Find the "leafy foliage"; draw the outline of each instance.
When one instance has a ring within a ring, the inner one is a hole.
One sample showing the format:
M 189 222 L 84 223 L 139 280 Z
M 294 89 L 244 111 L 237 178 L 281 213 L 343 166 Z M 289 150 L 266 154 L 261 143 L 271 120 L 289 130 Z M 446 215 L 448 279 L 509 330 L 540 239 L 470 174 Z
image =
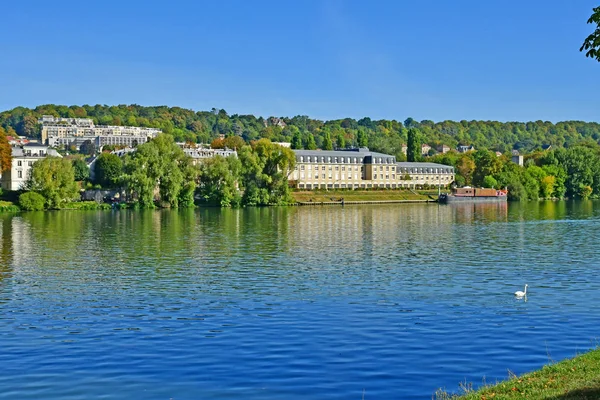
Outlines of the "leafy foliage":
M 72 164 L 69 160 L 56 157 L 48 157 L 35 162 L 32 167 L 30 176 L 25 186 L 25 190 L 36 192 L 45 198 L 47 208 L 52 209 L 56 209 L 65 203 L 79 199 L 79 192 L 75 180 L 74 172 Z
M 90 171 L 86 163 L 83 159 L 79 158 L 76 158 L 72 160 L 72 161 L 75 179 L 77 181 L 84 181 L 90 178 Z
M 594 32 L 589 35 L 584 41 L 579 51 L 586 51 L 586 57 L 593 58 L 600 62 L 600 7 L 593 8 L 593 13 L 588 20 L 587 23 L 596 25 Z
M 111 106 L 101 105 L 68 106 L 48 104 L 32 108 L 19 107 L 0 113 L 0 124 L 8 133 L 36 137 L 39 133 L 38 118 L 45 114 L 63 117 L 83 117 L 92 119 L 95 124 L 126 125 L 158 128 L 179 142 L 210 143 L 221 135 L 237 142 L 226 147 L 240 149 L 243 145 L 262 138 L 267 138 L 274 142 L 290 142 L 298 130 L 305 148 L 312 148 L 311 134 L 316 148 L 331 149 L 341 136 L 347 147 L 367 146 L 372 150 L 394 155 L 399 160 L 405 159 L 401 147 L 408 142 L 408 128 L 418 128 L 423 142 L 435 147 L 444 144 L 454 148 L 459 144 L 473 144 L 477 149 L 485 148 L 503 153 L 515 149 L 526 153 L 550 144 L 554 147 L 569 147 L 587 140 L 597 142 L 600 138 L 600 124 L 577 121 L 559 122 L 555 124 L 546 121 L 522 122 L 470 121 L 443 121 L 435 123 L 429 120 L 417 121 L 409 117 L 404 123 L 394 120 L 372 120 L 368 117 L 357 120 L 349 118 L 327 121 L 314 120 L 306 116 L 297 116 L 290 118 L 264 118 L 251 115 L 229 115 L 225 110 L 195 111 L 178 107 L 126 105 Z
M 198 193 L 205 202 L 223 207 L 231 207 L 239 206 L 241 202 L 241 196 L 237 187 L 239 181 L 241 169 L 241 162 L 236 156 L 229 156 L 225 158 L 221 156 L 217 156 L 203 162 L 200 168 L 200 184 L 198 189 Z
M 131 194 L 138 199 L 141 207 L 146 208 L 153 208 L 155 196 L 162 206 L 176 207 L 193 205 L 193 197 L 196 186 L 196 182 L 198 175 L 198 169 L 193 166 L 191 160 L 174 141 L 172 136 L 162 134 L 150 141 L 139 146 L 135 152 L 126 157 L 124 168 L 124 181 Z M 157 196 L 154 195 L 158 188 Z
M 12 152 L 11 147 L 8 141 L 5 130 L 0 125 L 0 172 L 8 171 L 11 167 L 12 161 Z
M 99 155 L 94 166 L 95 170 L 95 182 L 98 183 L 104 187 L 112 187 L 118 184 L 121 178 L 123 170 L 123 162 L 119 156 L 115 154 L 106 152 Z
M 34 192 L 24 192 L 19 197 L 19 205 L 23 210 L 30 211 L 39 211 L 44 210 L 45 206 L 46 200 L 41 194 Z

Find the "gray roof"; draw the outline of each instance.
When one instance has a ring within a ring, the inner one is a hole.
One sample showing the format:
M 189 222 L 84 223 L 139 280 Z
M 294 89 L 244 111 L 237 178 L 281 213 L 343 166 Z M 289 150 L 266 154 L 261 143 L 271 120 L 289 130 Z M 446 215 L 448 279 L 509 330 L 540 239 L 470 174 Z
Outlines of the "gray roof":
M 450 168 L 454 168 L 451 166 L 437 163 L 425 162 L 397 162 L 398 166 L 405 167 L 411 167 L 432 168 L 444 168 L 442 167 Z
M 304 156 L 345 157 L 363 157 L 367 156 L 378 157 L 395 158 L 395 156 L 371 151 L 367 148 L 361 148 L 359 149 L 337 150 L 293 150 L 297 156 Z

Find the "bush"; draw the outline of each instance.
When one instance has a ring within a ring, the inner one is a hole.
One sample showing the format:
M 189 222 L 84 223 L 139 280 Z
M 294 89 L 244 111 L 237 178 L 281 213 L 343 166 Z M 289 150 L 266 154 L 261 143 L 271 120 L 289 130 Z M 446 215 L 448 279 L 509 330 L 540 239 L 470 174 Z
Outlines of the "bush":
M 22 209 L 28 211 L 39 211 L 44 210 L 45 206 L 46 200 L 43 196 L 38 193 L 34 192 L 25 192 L 19 196 L 19 204 Z
M 16 212 L 20 211 L 20 208 L 16 205 L 9 201 L 4 201 L 0 200 L 0 212 Z

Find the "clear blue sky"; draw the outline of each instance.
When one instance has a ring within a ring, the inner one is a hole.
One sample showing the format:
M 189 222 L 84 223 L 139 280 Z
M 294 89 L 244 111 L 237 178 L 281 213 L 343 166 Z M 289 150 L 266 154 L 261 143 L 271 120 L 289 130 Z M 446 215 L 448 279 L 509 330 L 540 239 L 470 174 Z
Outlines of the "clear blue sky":
M 300 114 L 322 119 L 369 116 L 374 119 L 461 120 L 573 120 L 600 121 L 600 64 L 579 53 L 580 45 L 593 28 L 585 23 L 600 0 L 365 0 L 183 1 L 13 1 L 2 4 L 0 30 L 2 57 L 0 64 L 0 111 L 20 105 L 31 107 L 41 104 L 129 104 L 178 106 L 198 110 L 222 107 L 230 113 L 291 117 Z

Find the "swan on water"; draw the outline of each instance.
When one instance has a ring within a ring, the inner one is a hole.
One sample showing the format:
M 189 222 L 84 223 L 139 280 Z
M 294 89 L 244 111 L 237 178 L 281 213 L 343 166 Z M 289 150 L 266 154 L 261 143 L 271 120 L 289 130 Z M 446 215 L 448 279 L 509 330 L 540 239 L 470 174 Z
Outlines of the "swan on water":
M 523 297 L 527 295 L 527 289 L 528 285 L 526 283 L 525 286 L 524 291 L 518 291 L 513 294 L 517 297 Z

